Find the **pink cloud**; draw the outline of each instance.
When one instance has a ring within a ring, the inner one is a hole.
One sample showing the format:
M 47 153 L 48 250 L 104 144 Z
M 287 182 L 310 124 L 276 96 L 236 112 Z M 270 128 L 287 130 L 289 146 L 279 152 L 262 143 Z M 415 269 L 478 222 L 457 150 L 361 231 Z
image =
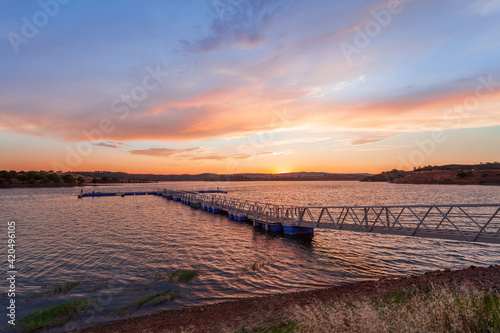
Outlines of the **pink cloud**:
M 152 148 L 141 150 L 133 150 L 129 152 L 133 155 L 137 155 L 157 157 L 171 158 L 196 161 L 201 160 L 209 160 L 222 161 L 232 159 L 239 160 L 243 160 L 267 156 L 288 154 L 292 154 L 294 150 L 290 150 L 279 152 L 263 152 L 252 154 L 234 153 L 236 154 L 216 153 L 206 150 L 204 150 L 200 147 L 195 147 L 193 148 L 182 149 L 160 148 Z

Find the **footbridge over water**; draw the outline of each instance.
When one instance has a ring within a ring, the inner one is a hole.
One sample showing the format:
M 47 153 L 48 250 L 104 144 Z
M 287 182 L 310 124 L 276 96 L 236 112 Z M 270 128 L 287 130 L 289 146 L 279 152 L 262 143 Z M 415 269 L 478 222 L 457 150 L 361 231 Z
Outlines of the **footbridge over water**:
M 227 214 L 229 218 L 242 221 L 251 221 L 255 227 L 260 227 L 266 230 L 294 234 L 313 233 L 315 228 L 327 228 L 331 229 L 422 237 L 449 239 L 477 242 L 500 243 L 500 204 L 470 204 L 430 205 L 392 205 L 370 206 L 297 206 L 279 205 L 238 199 L 220 195 L 170 190 L 164 190 L 162 194 L 169 199 L 179 201 L 185 204 L 211 212 Z
M 352 206 L 306 206 L 278 205 L 234 198 L 225 195 L 188 191 L 170 190 L 166 189 L 162 191 L 130 193 L 125 195 L 156 195 L 213 213 L 227 214 L 230 219 L 252 222 L 253 226 L 261 228 L 271 232 L 282 232 L 293 235 L 314 233 L 314 229 L 319 228 L 421 237 L 459 240 L 473 242 L 483 242 L 500 244 L 500 204 L 404 205 Z

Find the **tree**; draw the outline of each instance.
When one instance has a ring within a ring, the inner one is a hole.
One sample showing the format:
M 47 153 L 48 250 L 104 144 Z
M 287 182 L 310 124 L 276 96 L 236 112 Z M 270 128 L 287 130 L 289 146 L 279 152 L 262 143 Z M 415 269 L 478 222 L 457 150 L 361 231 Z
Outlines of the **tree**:
M 80 175 L 77 179 L 78 182 L 80 183 L 84 183 L 85 182 L 85 178 L 81 176 Z
M 75 177 L 73 175 L 69 174 L 65 174 L 63 177 L 63 181 L 66 183 L 75 183 L 76 181 Z
M 56 182 L 56 183 L 61 181 L 61 178 L 56 173 L 52 173 L 47 175 L 48 179 L 54 182 Z
M 30 179 L 27 175 L 23 174 L 18 174 L 16 178 L 19 180 L 24 181 L 22 182 L 27 181 Z

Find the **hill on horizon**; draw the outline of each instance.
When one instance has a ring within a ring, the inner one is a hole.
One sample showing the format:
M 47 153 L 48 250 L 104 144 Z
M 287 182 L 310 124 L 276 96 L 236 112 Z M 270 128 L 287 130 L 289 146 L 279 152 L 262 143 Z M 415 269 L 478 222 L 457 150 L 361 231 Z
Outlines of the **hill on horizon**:
M 360 180 L 366 177 L 372 176 L 372 174 L 366 173 L 338 173 L 316 172 L 296 172 L 276 174 L 256 173 L 222 174 L 209 173 L 193 174 L 131 174 L 123 172 L 97 171 L 90 172 L 86 171 L 80 171 L 74 173 L 91 177 L 99 178 L 103 177 L 125 179 L 132 179 L 154 181 L 220 181 L 224 180 L 241 181 L 264 180 Z

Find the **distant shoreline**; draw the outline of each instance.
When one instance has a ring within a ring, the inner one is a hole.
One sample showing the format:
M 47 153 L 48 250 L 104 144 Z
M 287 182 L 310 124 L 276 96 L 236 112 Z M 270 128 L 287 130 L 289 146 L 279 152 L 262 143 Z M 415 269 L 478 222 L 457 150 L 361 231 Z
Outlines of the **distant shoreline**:
M 64 183 L 34 184 L 1 184 L 0 189 L 5 188 L 43 188 L 66 187 L 79 187 L 100 186 L 105 185 L 128 184 L 136 184 L 153 183 L 147 181 L 143 182 L 139 182 L 130 182 L 100 183 L 84 183 L 80 184 L 76 183 L 70 183 L 72 184 Z
M 201 181 L 185 180 L 152 181 L 117 182 L 99 183 L 90 183 L 74 184 L 62 183 L 58 184 L 54 183 L 50 184 L 1 184 L 0 189 L 15 188 L 46 188 L 69 187 L 95 187 L 107 185 L 146 184 L 152 184 L 168 182 L 174 182 L 178 183 L 185 182 L 195 182 L 218 183 L 250 182 L 304 182 L 308 181 L 315 182 L 341 182 L 346 181 L 368 183 L 387 183 L 394 184 L 417 185 L 469 185 L 492 186 L 500 186 L 500 183 L 484 183 L 476 182 L 478 183 L 468 182 L 470 183 L 462 182 L 438 182 L 432 181 L 426 182 L 422 181 L 418 182 L 412 182 L 401 179 L 390 181 L 377 181 L 355 180 L 329 180 L 307 179 L 260 179 L 256 180 L 233 180 L 219 181 L 205 180 Z

